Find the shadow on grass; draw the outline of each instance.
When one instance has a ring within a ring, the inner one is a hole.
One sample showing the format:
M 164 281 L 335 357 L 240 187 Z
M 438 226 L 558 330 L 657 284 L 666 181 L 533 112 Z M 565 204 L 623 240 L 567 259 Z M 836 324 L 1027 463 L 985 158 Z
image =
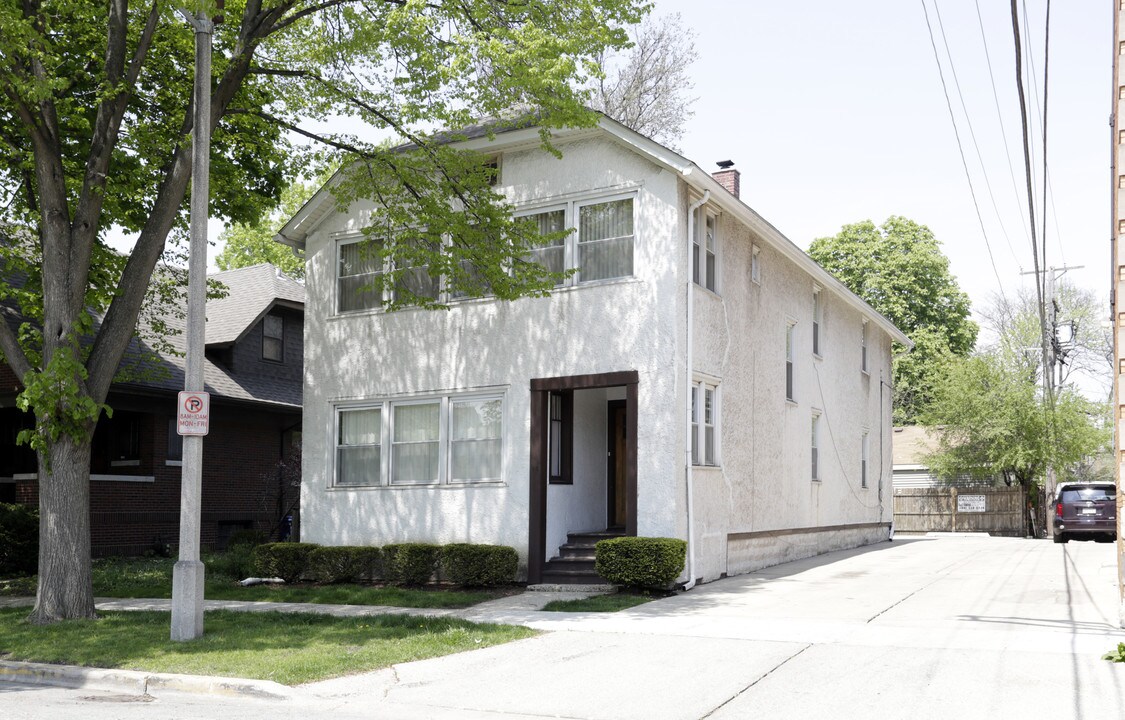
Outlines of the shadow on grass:
M 396 664 L 489 646 L 536 635 L 527 628 L 473 623 L 451 618 L 430 618 L 405 615 L 338 618 L 312 614 L 207 612 L 203 637 L 189 642 L 171 642 L 169 612 L 106 612 L 96 621 L 71 621 L 37 627 L 26 622 L 27 608 L 0 609 L 0 643 L 4 659 L 85 666 L 273 680 L 285 684 L 295 684 L 384 668 Z

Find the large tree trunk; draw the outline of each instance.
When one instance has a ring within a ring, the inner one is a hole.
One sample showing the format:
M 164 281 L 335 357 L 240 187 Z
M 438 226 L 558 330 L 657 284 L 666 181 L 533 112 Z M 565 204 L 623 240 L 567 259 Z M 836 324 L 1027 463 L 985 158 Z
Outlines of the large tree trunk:
M 89 500 L 91 441 L 88 433 L 86 441 L 79 443 L 64 432 L 49 448 L 50 473 L 42 454 L 39 460 L 40 550 L 39 554 L 37 599 L 29 620 L 38 625 L 66 619 L 87 619 L 96 618 L 91 578 Z

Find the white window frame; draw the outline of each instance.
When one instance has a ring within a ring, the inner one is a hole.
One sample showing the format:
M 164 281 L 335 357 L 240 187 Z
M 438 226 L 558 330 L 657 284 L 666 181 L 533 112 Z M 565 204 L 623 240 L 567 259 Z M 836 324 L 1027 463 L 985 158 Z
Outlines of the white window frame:
M 822 291 L 819 286 L 814 285 L 812 296 L 813 300 L 812 315 L 812 352 L 813 356 L 818 358 L 823 357 L 823 339 L 822 335 L 823 323 L 823 300 Z
M 761 248 L 757 245 L 752 246 L 751 267 L 750 274 L 752 283 L 761 285 L 761 267 L 760 252 Z
M 334 315 L 345 315 L 382 310 L 382 304 L 387 298 L 386 290 L 382 291 L 379 297 L 381 302 L 376 307 L 362 307 L 345 310 L 341 308 L 342 293 L 340 285 L 341 281 L 340 266 L 342 248 L 347 245 L 366 242 L 370 239 L 364 236 L 349 235 L 344 237 L 337 238 L 335 242 L 334 263 Z M 387 269 L 385 262 L 380 270 L 368 274 L 374 278 L 385 273 Z M 353 275 L 347 277 L 357 277 Z
M 331 488 L 342 490 L 381 488 L 403 489 L 408 488 L 459 487 L 502 484 L 506 475 L 505 455 L 506 401 L 504 392 L 477 392 L 434 393 L 339 403 L 334 407 L 332 433 L 332 459 Z M 500 476 L 496 478 L 476 479 L 453 479 L 452 456 L 452 415 L 454 402 L 484 402 L 499 401 L 501 418 L 498 453 Z M 426 405 L 439 404 L 438 415 L 438 477 L 435 482 L 417 483 L 394 482 L 394 437 L 395 408 L 412 405 Z M 380 466 L 379 482 L 374 484 L 340 484 L 338 459 L 340 418 L 342 412 L 377 408 L 380 412 Z
M 811 416 L 811 429 L 810 442 L 811 480 L 815 482 L 821 481 L 822 477 L 820 470 L 820 429 L 821 411 L 814 409 Z
M 561 288 L 615 282 L 635 277 L 638 241 L 637 204 L 637 192 L 589 195 L 570 199 L 565 201 L 521 208 L 514 215 L 518 218 L 528 218 L 541 214 L 562 210 L 564 214 L 564 227 L 571 230 L 563 242 L 564 252 L 563 269 L 577 268 L 579 260 L 579 221 L 581 208 L 596 205 L 625 200 L 630 200 L 632 204 L 633 220 L 633 267 L 630 274 L 609 278 L 590 280 L 582 280 L 580 270 L 575 272 L 556 287 Z
M 862 429 L 860 453 L 860 484 L 861 488 L 868 488 L 868 474 L 870 455 L 870 434 L 868 428 Z
M 721 467 L 721 415 L 720 382 L 714 379 L 696 377 L 691 389 L 692 449 L 692 465 L 698 467 Z M 709 429 L 712 437 L 711 456 L 707 458 L 707 433 Z M 707 402 L 710 394 L 711 404 L 710 423 L 707 416 Z
M 786 400 L 790 402 L 796 402 L 795 392 L 796 380 L 795 374 L 796 336 L 796 321 L 790 319 L 786 321 L 785 340 L 785 392 Z
M 719 295 L 720 273 L 719 250 L 720 244 L 718 228 L 720 219 L 716 213 L 708 211 L 703 211 L 703 216 L 696 229 L 692 247 L 693 259 L 692 278 L 694 283 Z
M 869 349 L 869 323 L 867 319 L 862 319 L 861 336 L 861 371 L 867 375 L 869 372 L 869 361 L 868 357 Z

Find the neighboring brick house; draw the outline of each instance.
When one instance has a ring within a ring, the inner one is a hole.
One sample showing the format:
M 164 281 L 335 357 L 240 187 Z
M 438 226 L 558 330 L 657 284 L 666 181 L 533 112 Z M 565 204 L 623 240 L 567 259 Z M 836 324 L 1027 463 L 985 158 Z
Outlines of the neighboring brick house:
M 276 534 L 284 513 L 295 510 L 298 489 L 280 482 L 278 463 L 300 445 L 304 287 L 268 263 L 209 276 L 227 286 L 228 296 L 207 302 L 205 385 L 211 396 L 210 432 L 204 441 L 201 541 L 204 547 L 222 547 L 232 530 L 254 528 Z M 107 400 L 114 416 L 101 418 L 94 436 L 91 463 L 91 515 L 92 553 L 96 556 L 137 554 L 178 541 L 182 439 L 175 433 L 176 393 L 183 389 L 184 357 L 144 348 L 141 339 L 135 339 L 126 358 L 145 357 L 143 377 L 113 384 Z M 10 369 L 0 363 L 0 501 L 37 504 L 37 474 L 35 454 L 14 442 L 19 429 L 30 426 L 30 417 L 13 406 L 20 387 Z M 182 352 L 185 340 L 183 334 L 169 338 L 173 347 Z M 182 330 L 183 318 L 168 317 L 167 323 Z
M 709 580 L 827 551 L 886 540 L 891 526 L 891 346 L 911 341 L 738 198 L 738 172 L 726 166 L 713 177 L 680 155 L 603 116 L 598 127 L 551 133 L 561 159 L 541 149 L 539 128 L 522 125 L 473 129 L 462 146 L 495 159 L 498 192 L 545 230 L 572 228 L 568 238 L 534 252 L 545 265 L 578 270 L 548 297 L 506 302 L 448 296 L 449 310 L 383 312 L 379 295 L 364 290 L 381 271 L 362 250 L 363 229 L 380 215 L 374 203 L 360 200 L 342 211 L 329 189 L 323 189 L 280 230 L 279 240 L 305 251 L 308 290 L 301 538 L 324 544 L 381 544 L 408 541 L 499 543 L 517 548 L 530 582 L 591 580 L 590 546 L 607 533 L 677 537 L 689 541 L 687 580 Z M 412 279 L 442 294 L 442 282 L 422 269 Z

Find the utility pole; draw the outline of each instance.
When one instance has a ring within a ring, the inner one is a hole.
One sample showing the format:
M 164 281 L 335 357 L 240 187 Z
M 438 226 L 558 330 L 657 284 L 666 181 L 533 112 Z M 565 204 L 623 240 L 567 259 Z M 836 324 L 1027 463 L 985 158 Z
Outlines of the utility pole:
M 1052 428 L 1054 405 L 1055 373 L 1060 357 L 1056 351 L 1058 318 L 1057 319 L 1058 306 L 1056 297 L 1057 289 L 1057 279 L 1063 276 L 1069 269 L 1079 269 L 1085 266 L 1064 266 L 1060 268 L 1051 267 L 1038 271 L 1023 272 L 1022 275 L 1036 275 L 1036 283 L 1040 282 L 1038 274 L 1043 273 L 1044 324 L 1041 328 L 1042 375 L 1041 375 L 1044 399 L 1052 416 L 1048 418 L 1048 439 L 1053 438 Z M 1044 508 L 1049 499 L 1053 497 L 1057 483 L 1056 471 L 1052 463 L 1048 461 L 1044 489 Z M 1049 513 L 1044 513 L 1044 528 L 1049 536 L 1053 536 L 1053 525 L 1050 521 Z
M 207 246 L 207 225 L 209 217 L 209 164 L 211 125 L 211 65 L 213 21 L 206 9 L 208 3 L 198 2 L 194 11 L 179 10 L 195 31 L 195 65 L 192 140 L 192 185 L 190 207 L 190 230 L 185 385 L 178 401 L 178 432 L 183 436 L 183 450 L 179 544 L 179 560 L 174 564 L 171 623 L 171 639 L 178 642 L 200 638 L 203 632 L 204 566 L 200 559 L 201 490 L 203 445 L 208 410 L 203 371 L 204 361 Z M 185 427 L 185 410 L 197 416 L 202 412 L 202 427 Z
M 1114 39 L 1112 60 L 1113 74 L 1110 126 L 1110 173 L 1111 217 L 1110 250 L 1112 262 L 1110 288 L 1111 322 L 1113 326 L 1114 388 L 1114 446 L 1116 491 L 1117 545 L 1119 600 L 1119 624 L 1125 628 L 1125 519 L 1123 508 L 1122 484 L 1125 471 L 1125 452 L 1122 448 L 1123 421 L 1125 421 L 1125 406 L 1121 392 L 1122 384 L 1125 380 L 1122 334 L 1125 329 L 1125 313 L 1119 313 L 1117 301 L 1125 292 L 1125 249 L 1118 236 L 1125 236 L 1125 211 L 1119 195 L 1125 187 L 1125 178 L 1116 162 L 1119 153 L 1125 150 L 1125 138 L 1119 133 L 1117 120 L 1125 110 L 1125 87 L 1121 73 L 1121 48 L 1125 46 L 1125 28 L 1121 22 L 1123 9 L 1121 0 L 1115 0 L 1113 14 Z

